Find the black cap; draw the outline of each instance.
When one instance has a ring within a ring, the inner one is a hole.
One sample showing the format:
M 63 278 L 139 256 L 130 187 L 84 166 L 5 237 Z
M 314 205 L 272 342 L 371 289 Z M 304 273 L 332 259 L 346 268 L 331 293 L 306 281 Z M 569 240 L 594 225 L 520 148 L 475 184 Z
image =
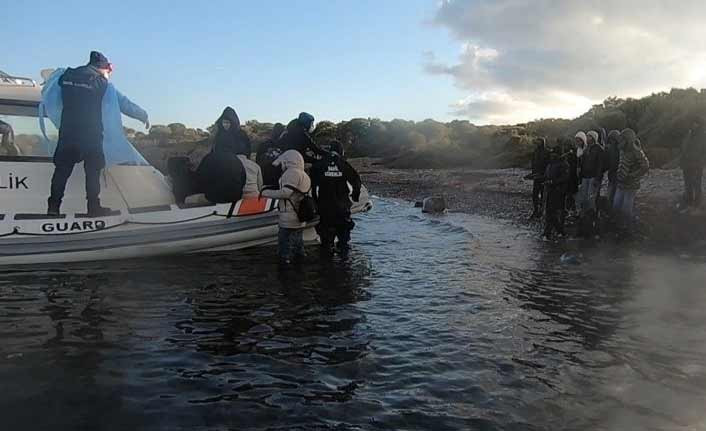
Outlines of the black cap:
M 91 51 L 90 56 L 89 64 L 94 67 L 102 69 L 106 69 L 110 67 L 110 63 L 106 57 L 101 53 L 97 51 Z

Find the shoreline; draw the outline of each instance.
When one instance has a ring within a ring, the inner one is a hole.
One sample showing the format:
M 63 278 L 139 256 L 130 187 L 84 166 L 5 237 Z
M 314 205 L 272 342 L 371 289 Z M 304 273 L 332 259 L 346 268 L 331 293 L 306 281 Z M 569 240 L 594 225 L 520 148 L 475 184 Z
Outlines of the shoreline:
M 507 221 L 541 233 L 542 222 L 528 220 L 532 208 L 531 192 L 532 182 L 523 178 L 531 171 L 527 169 L 510 168 L 506 169 L 478 169 L 464 168 L 442 169 L 394 169 L 383 166 L 377 159 L 361 158 L 349 160 L 360 174 L 363 182 L 372 194 L 416 202 L 431 196 L 445 196 L 449 211 L 485 216 Z M 636 209 L 639 242 L 659 246 L 675 246 L 694 245 L 706 247 L 706 214 L 702 211 L 684 214 L 678 211 L 677 205 L 683 193 L 682 173 L 677 169 L 667 170 L 653 169 L 643 181 L 636 199 Z M 605 194 L 606 186 L 601 191 Z

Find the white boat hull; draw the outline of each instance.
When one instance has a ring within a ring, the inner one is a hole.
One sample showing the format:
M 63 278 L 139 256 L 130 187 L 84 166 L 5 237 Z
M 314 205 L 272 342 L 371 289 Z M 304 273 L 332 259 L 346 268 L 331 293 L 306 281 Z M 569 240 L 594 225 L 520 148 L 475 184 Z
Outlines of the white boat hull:
M 33 189 L 15 191 L 20 200 L 4 195 L 6 203 L 14 203 L 17 210 L 0 212 L 0 265 L 18 265 L 44 263 L 77 262 L 136 258 L 216 251 L 236 250 L 276 242 L 278 233 L 276 201 L 268 199 L 250 199 L 239 201 L 231 208 L 231 204 L 215 204 L 193 207 L 181 207 L 173 203 L 170 193 L 159 193 L 158 205 L 136 206 L 147 204 L 149 200 L 121 199 L 126 189 L 140 187 L 147 182 L 153 167 L 115 167 L 110 170 L 102 194 L 108 197 L 116 211 L 108 217 L 87 218 L 80 203 L 69 207 L 70 213 L 55 217 L 45 215 L 45 190 L 32 194 Z M 13 170 L 33 180 L 30 184 L 37 184 L 36 178 L 46 177 L 47 165 L 32 163 L 25 166 L 15 164 Z M 367 211 L 371 206 L 365 189 L 358 204 L 353 208 L 354 212 Z M 318 240 L 313 223 L 305 230 L 305 241 Z M 81 196 L 82 182 L 74 180 L 69 192 Z M 68 202 L 81 202 L 75 198 Z

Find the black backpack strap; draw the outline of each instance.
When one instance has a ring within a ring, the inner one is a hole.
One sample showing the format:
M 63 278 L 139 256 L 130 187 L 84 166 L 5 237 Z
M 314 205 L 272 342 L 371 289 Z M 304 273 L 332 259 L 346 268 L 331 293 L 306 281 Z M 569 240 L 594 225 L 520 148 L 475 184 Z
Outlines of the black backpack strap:
M 297 188 L 291 185 L 285 185 L 282 187 L 290 189 L 301 194 L 306 195 L 311 191 L 311 186 L 308 192 L 303 192 Z

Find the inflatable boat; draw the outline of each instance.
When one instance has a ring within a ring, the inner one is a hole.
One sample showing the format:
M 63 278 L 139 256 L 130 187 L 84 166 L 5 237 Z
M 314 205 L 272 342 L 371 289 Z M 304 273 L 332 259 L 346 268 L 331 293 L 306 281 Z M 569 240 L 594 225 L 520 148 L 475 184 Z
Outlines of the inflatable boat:
M 104 217 L 89 217 L 86 213 L 85 182 L 82 164 L 77 164 L 68 184 L 59 217 L 46 215 L 47 199 L 54 167 L 42 141 L 56 136 L 56 130 L 51 128 L 42 133 L 38 124 L 38 109 L 41 96 L 40 87 L 31 80 L 2 74 L 0 84 L 0 136 L 2 144 L 0 151 L 0 265 L 7 265 L 107 260 L 214 251 L 235 250 L 275 242 L 277 238 L 277 206 L 274 200 L 252 198 L 226 204 L 176 204 L 168 178 L 149 164 L 118 164 L 107 167 L 101 177 L 101 203 L 114 211 Z M 354 204 L 353 213 L 368 211 L 372 207 L 367 193 L 364 189 L 358 202 Z M 305 230 L 305 240 L 313 241 L 317 238 L 313 223 Z

